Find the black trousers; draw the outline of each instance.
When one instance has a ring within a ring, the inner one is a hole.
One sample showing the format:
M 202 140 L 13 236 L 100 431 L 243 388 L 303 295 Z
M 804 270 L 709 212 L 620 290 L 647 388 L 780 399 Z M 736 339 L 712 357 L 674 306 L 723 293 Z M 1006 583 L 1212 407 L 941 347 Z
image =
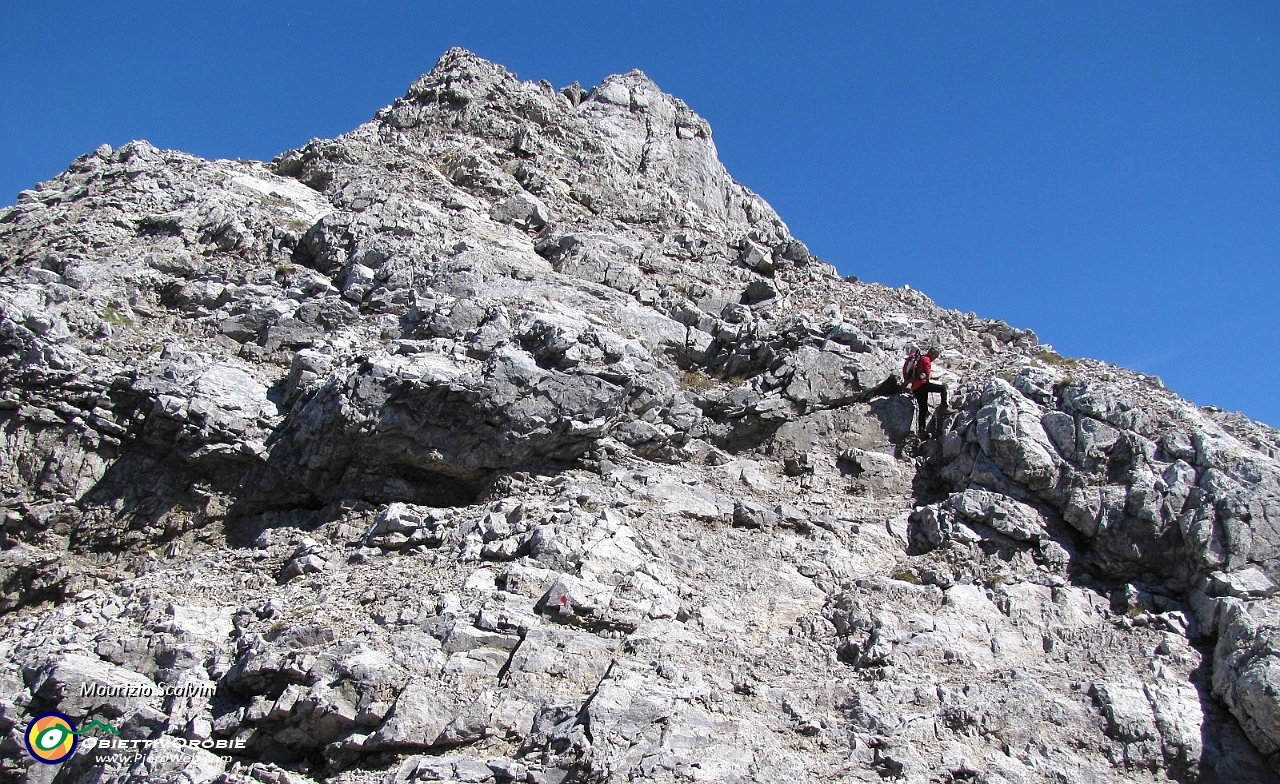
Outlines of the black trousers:
M 945 385 L 934 382 L 925 382 L 913 392 L 918 408 L 918 420 L 917 429 L 922 432 L 926 426 L 929 410 L 929 393 L 936 393 L 940 395 L 942 408 L 947 406 L 947 389 Z

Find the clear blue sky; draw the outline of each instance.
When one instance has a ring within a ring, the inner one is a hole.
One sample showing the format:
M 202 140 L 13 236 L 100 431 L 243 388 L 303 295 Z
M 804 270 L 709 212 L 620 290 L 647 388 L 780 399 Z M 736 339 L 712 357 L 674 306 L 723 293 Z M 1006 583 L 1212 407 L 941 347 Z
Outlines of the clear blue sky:
M 138 138 L 208 157 L 267 159 L 306 140 L 345 133 L 398 96 L 450 46 L 463 45 L 527 78 L 592 85 L 608 74 L 639 68 L 710 121 L 723 161 L 735 177 L 764 196 L 815 253 L 861 279 L 920 288 L 941 304 L 1031 328 L 1063 354 L 1094 357 L 1156 374 L 1183 396 L 1280 425 L 1280 314 L 1280 6 L 1278 2 L 763 2 L 632 2 L 624 9 L 597 2 L 93 2 L 0 0 L 0 204 L 12 204 L 19 190 L 57 174 L 80 153 Z

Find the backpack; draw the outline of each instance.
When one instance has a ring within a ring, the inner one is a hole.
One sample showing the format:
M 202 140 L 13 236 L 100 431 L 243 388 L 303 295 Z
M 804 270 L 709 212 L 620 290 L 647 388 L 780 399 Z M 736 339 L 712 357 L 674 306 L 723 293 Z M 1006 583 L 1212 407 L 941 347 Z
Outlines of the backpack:
M 905 384 L 909 384 L 916 379 L 916 374 L 918 363 L 921 353 L 914 349 L 909 352 L 902 369 L 902 379 Z

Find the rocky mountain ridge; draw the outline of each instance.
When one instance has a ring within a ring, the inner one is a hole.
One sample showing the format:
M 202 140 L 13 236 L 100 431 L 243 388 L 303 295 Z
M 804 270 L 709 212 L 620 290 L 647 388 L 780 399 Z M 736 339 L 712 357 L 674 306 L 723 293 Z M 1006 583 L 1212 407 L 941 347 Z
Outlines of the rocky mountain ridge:
M 4 549 L 0 556 L 0 731 L 7 733 L 1 776 L 32 781 L 1079 781 L 1272 781 L 1280 764 L 1280 604 L 1280 433 L 1179 399 L 1152 377 L 1056 354 L 1025 329 L 938 308 L 920 293 L 845 280 L 796 240 L 768 205 L 724 172 L 706 122 L 635 70 L 590 89 L 525 82 L 463 50 L 451 50 L 401 98 L 351 133 L 285 153 L 270 163 L 204 160 L 137 142 L 89 154 L 0 213 L 0 442 Z M 159 741 L 137 758 L 82 753 L 55 767 L 23 755 L 28 720 L 47 710 L 111 722 L 127 738 Z M 893 386 L 905 346 L 939 345 L 958 412 L 941 439 L 912 441 L 913 403 Z M 213 696 L 100 697 L 89 685 L 211 685 Z M 242 740 L 237 755 L 177 743 Z

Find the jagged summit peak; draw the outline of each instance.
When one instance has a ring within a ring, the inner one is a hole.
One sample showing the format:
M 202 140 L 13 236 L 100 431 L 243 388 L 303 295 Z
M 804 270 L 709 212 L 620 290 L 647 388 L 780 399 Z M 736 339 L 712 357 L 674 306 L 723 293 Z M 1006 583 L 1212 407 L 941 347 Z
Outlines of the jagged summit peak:
M 490 69 L 506 73 L 507 69 L 502 65 L 489 60 L 463 47 L 455 46 L 443 53 L 433 68 L 432 72 L 461 68 L 471 66 Z
M 487 60 L 464 48 L 454 47 L 444 53 L 433 68 L 410 85 L 405 98 L 416 98 L 433 96 L 443 87 L 457 86 L 460 91 L 456 98 L 469 100 L 471 96 L 463 92 L 463 85 L 490 86 L 502 82 L 516 83 L 516 77 L 503 66 Z
M 509 96 L 513 92 L 526 91 L 537 96 L 553 91 L 548 81 L 522 82 L 502 65 L 487 60 L 464 48 L 454 47 L 444 53 L 433 68 L 410 85 L 403 99 L 421 102 L 441 101 L 459 106 L 470 103 Z M 648 110 L 656 103 L 670 110 L 693 116 L 709 137 L 710 130 L 705 121 L 693 114 L 685 102 L 666 93 L 639 68 L 607 76 L 596 87 L 585 89 L 576 81 L 560 90 L 560 95 L 573 107 L 593 101 L 622 106 L 638 111 Z
M 276 171 L 332 193 L 336 187 L 351 192 L 353 176 L 366 181 L 361 193 L 388 194 L 406 188 L 420 190 L 424 179 L 443 178 L 493 207 L 512 198 L 533 204 L 538 217 L 520 223 L 538 227 L 590 218 L 611 219 L 628 224 L 679 226 L 693 222 L 716 236 L 716 245 L 750 238 L 768 248 L 792 241 L 782 221 L 760 198 L 732 180 L 718 158 L 709 124 L 680 100 L 665 93 L 641 70 L 610 76 L 589 92 L 573 85 L 558 91 L 547 81 L 519 81 L 513 72 L 457 47 L 446 52 L 434 68 L 361 128 L 334 140 L 318 140 L 275 159 Z M 402 173 L 397 183 L 387 182 L 389 170 Z M 340 191 L 333 196 L 343 205 L 348 203 Z M 368 203 L 364 194 L 349 203 Z
M 636 67 L 624 73 L 612 74 L 602 79 L 601 86 L 612 83 L 622 83 L 633 89 L 642 89 L 663 92 L 656 82 L 643 71 Z

